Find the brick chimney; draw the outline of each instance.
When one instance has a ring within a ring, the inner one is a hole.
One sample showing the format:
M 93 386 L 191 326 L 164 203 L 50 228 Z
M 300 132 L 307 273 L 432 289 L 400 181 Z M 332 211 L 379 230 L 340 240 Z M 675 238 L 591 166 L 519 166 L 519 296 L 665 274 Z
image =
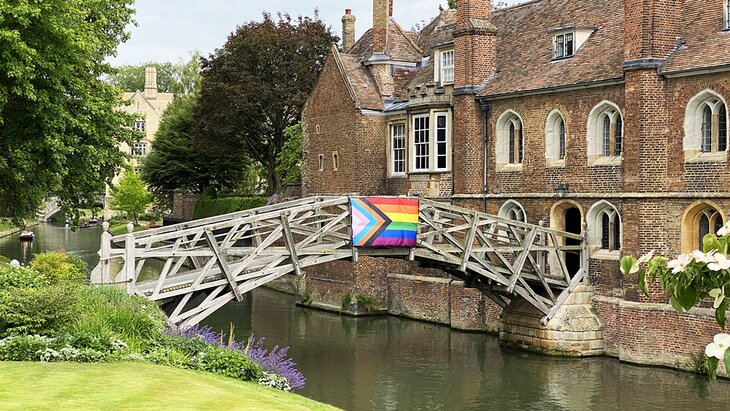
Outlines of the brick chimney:
M 158 92 L 157 83 L 156 68 L 151 66 L 145 68 L 145 74 L 144 97 L 150 99 L 156 99 Z
M 373 26 L 372 30 L 373 36 L 373 54 L 384 54 L 386 50 L 389 21 L 389 19 L 392 13 L 392 0 L 373 0 Z
M 457 25 L 454 34 L 455 68 L 455 89 L 471 88 L 479 84 L 494 71 L 496 59 L 496 29 L 490 20 L 491 0 L 457 0 Z
M 346 9 L 345 14 L 342 18 L 342 50 L 345 54 L 351 49 L 355 42 L 355 24 L 356 18 L 352 13 L 351 9 Z
M 666 59 L 671 50 L 677 45 L 677 40 L 681 33 L 681 25 L 683 21 L 682 3 L 675 0 L 624 0 L 624 29 L 625 37 L 624 58 L 628 66 L 634 66 L 638 63 L 645 64 L 653 62 L 658 65 L 659 61 Z

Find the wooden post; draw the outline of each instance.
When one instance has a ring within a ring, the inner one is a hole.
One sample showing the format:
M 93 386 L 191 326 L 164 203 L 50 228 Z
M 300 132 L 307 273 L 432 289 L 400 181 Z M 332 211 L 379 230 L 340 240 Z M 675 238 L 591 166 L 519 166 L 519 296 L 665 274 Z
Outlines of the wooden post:
M 125 273 L 124 280 L 127 285 L 127 291 L 129 295 L 134 295 L 136 286 L 136 272 L 135 249 L 135 239 L 134 235 L 130 233 L 125 238 L 125 250 L 124 259 L 125 263 L 124 268 Z
M 582 244 L 581 257 L 583 280 L 584 285 L 590 285 L 589 272 L 589 245 L 587 229 L 587 223 L 584 222 L 582 225 Z
M 111 252 L 111 233 L 105 230 L 101 236 L 101 242 L 100 257 L 101 259 L 99 264 L 100 272 L 96 282 L 92 281 L 96 284 L 106 284 L 111 283 L 110 262 Z M 108 226 L 108 222 L 103 223 Z

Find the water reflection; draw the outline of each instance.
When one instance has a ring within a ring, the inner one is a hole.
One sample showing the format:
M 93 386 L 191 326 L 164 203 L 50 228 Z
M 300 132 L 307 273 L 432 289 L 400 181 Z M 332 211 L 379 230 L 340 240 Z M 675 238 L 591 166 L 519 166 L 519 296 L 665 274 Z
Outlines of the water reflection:
M 462 410 L 506 409 L 539 410 L 700 409 L 714 407 L 725 409 L 730 402 L 730 383 L 723 380 L 710 385 L 690 374 L 664 369 L 632 366 L 607 358 L 575 359 L 555 358 L 501 348 L 495 337 L 477 333 L 456 332 L 442 326 L 390 317 L 354 318 L 308 309 L 294 308 L 294 298 L 267 290 L 257 290 L 240 303 L 231 303 L 205 322 L 218 330 L 228 330 L 229 322 L 234 322 L 237 336 L 265 336 L 269 347 L 275 344 L 292 346 L 290 352 L 307 378 L 307 386 L 298 393 L 349 410 L 393 410 L 397 409 Z
M 90 267 L 94 267 L 99 259 L 98 252 L 102 227 L 92 227 L 74 230 L 62 224 L 42 223 L 30 229 L 35 235 L 34 240 L 20 242 L 17 235 L 0 238 L 0 254 L 11 259 L 16 259 L 25 265 L 32 260 L 34 254 L 49 250 L 64 250 L 80 256 Z

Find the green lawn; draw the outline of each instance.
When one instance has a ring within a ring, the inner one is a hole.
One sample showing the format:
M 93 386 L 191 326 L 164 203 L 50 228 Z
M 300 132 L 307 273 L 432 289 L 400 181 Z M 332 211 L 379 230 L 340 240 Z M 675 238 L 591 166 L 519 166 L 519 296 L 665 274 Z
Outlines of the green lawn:
M 242 382 L 208 373 L 185 370 L 142 363 L 81 364 L 75 363 L 34 363 L 0 362 L 0 409 L 105 410 L 274 410 L 332 410 L 337 409 L 297 395 L 249 383 Z

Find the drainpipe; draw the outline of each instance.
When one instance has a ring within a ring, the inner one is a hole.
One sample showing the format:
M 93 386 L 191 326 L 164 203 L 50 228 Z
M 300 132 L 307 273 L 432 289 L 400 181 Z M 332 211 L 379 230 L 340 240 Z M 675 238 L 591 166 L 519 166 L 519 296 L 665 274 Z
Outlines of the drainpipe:
M 489 169 L 488 166 L 489 160 L 488 156 L 489 134 L 489 115 L 490 107 L 488 103 L 482 102 L 481 106 L 484 115 L 483 124 L 483 209 L 484 213 L 487 213 L 487 194 L 489 193 L 488 180 L 488 173 Z

